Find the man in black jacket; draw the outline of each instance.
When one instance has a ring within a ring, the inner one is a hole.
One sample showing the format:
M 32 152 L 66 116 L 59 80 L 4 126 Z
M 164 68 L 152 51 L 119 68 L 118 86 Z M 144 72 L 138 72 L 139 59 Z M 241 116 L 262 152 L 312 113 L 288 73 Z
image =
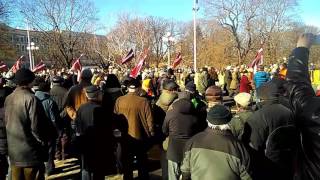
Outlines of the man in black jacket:
M 294 49 L 289 59 L 287 76 L 289 96 L 297 119 L 297 126 L 300 132 L 301 138 L 301 148 L 299 155 L 298 170 L 299 170 L 297 179 L 309 180 L 310 179 L 319 179 L 320 175 L 320 119 L 319 115 L 320 111 L 320 98 L 315 96 L 315 93 L 311 85 L 310 77 L 308 71 L 309 50 L 313 42 L 314 35 L 310 34 L 304 34 L 300 36 L 297 44 L 297 48 Z
M 279 101 L 280 93 L 277 85 L 271 81 L 260 86 L 257 90 L 257 98 L 261 101 L 258 105 L 258 110 L 256 111 L 248 118 L 247 123 L 250 127 L 251 132 L 250 139 L 250 145 L 262 155 L 264 155 L 273 162 L 273 167 L 275 167 L 275 173 L 281 173 L 278 175 L 283 175 L 283 179 L 292 179 L 293 173 L 293 163 L 294 157 L 296 153 L 296 143 L 298 140 L 297 132 L 295 126 L 294 119 L 294 115 L 292 111 L 283 105 Z M 272 175 L 272 172 L 268 173 Z
M 167 151 L 168 167 L 168 175 L 170 180 L 178 180 L 181 174 L 180 169 L 180 165 L 183 159 L 183 150 L 186 142 L 194 135 L 199 132 L 203 130 L 203 127 L 196 115 L 195 110 L 191 102 L 187 99 L 180 99 L 172 104 L 172 109 L 167 112 L 163 125 L 163 133 L 167 136 L 169 136 L 169 143 Z
M 82 180 L 88 180 L 92 179 L 99 180 L 104 180 L 106 175 L 111 175 L 109 174 L 114 173 L 115 167 L 114 149 L 115 141 L 114 142 L 111 119 L 105 119 L 104 111 L 100 104 L 102 100 L 102 93 L 97 86 L 89 86 L 85 88 L 85 89 L 88 102 L 80 106 L 77 112 L 76 119 L 76 133 L 79 139 L 80 149 L 82 164 L 81 168 L 82 172 Z

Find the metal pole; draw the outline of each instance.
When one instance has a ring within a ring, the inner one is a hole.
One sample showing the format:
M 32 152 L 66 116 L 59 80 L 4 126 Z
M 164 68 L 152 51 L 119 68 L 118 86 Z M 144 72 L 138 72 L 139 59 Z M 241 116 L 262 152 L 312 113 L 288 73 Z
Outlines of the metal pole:
M 168 60 L 167 69 L 171 68 L 170 67 L 170 44 L 168 44 Z M 170 43 L 169 41 L 168 43 Z
M 27 27 L 27 31 L 28 45 L 29 56 L 30 70 L 34 69 L 33 68 L 32 64 L 32 60 L 31 45 L 30 37 L 29 28 L 28 22 L 26 19 Z
M 193 61 L 194 66 L 194 70 L 196 73 L 197 67 L 197 50 L 196 35 L 196 13 L 198 10 L 197 4 L 197 0 L 194 0 L 194 6 L 193 8 L 194 14 L 193 13 L 194 17 L 193 15 L 194 21 L 194 63 Z

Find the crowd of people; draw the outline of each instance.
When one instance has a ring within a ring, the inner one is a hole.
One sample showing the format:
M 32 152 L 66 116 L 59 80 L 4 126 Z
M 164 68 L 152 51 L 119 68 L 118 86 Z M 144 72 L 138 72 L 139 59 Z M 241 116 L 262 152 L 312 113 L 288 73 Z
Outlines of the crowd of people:
M 320 178 L 320 135 L 319 101 L 311 84 L 308 69 L 308 58 L 313 36 L 306 33 L 299 38 L 297 46 L 293 51 L 289 59 L 288 64 L 284 63 L 279 66 L 274 65 L 267 67 L 259 65 L 256 71 L 245 66 L 234 67 L 230 66 L 223 69 L 203 68 L 197 72 L 187 69 L 172 70 L 146 69 L 136 78 L 131 78 L 128 74 L 110 66 L 106 69 L 92 69 L 84 68 L 79 74 L 69 73 L 64 70 L 49 70 L 35 75 L 30 69 L 21 68 L 15 74 L 9 73 L 1 78 L 0 87 L 0 179 L 20 180 L 25 179 L 45 179 L 45 174 L 50 175 L 58 172 L 53 160 L 64 160 L 71 157 L 77 157 L 81 163 L 81 180 L 100 180 L 111 174 L 123 174 L 123 179 L 133 179 L 133 169 L 138 169 L 138 179 L 149 179 L 148 158 L 148 150 L 154 146 L 160 147 L 161 155 L 162 178 L 171 180 L 188 179 L 198 180 L 217 179 L 287 179 L 308 180 Z

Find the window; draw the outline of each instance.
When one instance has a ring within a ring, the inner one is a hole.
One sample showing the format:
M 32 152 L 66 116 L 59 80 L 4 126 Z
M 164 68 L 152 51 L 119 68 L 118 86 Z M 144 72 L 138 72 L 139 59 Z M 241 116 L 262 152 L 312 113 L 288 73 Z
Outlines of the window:
M 22 45 L 21 47 L 21 51 L 24 52 L 25 52 L 25 45 Z
M 20 42 L 24 42 L 24 39 L 22 35 L 20 38 Z
M 20 46 L 18 43 L 16 46 L 17 51 L 20 52 L 21 51 Z

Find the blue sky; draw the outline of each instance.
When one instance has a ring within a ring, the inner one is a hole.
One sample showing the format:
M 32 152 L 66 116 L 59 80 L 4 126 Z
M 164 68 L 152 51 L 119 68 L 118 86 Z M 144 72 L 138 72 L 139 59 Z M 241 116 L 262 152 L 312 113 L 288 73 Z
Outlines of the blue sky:
M 118 12 L 126 12 L 137 15 L 148 16 L 148 15 L 164 17 L 164 18 L 177 20 L 182 21 L 187 21 L 192 20 L 193 17 L 192 12 L 193 0 L 95 0 L 94 2 L 99 10 L 99 14 L 100 22 L 106 26 L 108 30 L 115 22 Z M 299 5 L 298 10 L 300 16 L 302 21 L 304 21 L 308 25 L 312 25 L 320 27 L 320 0 L 298 0 Z M 204 10 L 200 6 L 200 16 L 201 14 L 201 9 Z M 98 33 L 104 33 L 102 31 Z
M 145 16 L 159 16 L 168 19 L 176 20 L 181 21 L 187 21 L 192 20 L 193 17 L 192 12 L 193 0 L 93 0 L 98 10 L 98 18 L 100 19 L 100 23 L 105 27 L 105 30 L 100 30 L 96 33 L 101 34 L 105 34 L 115 23 L 117 18 L 117 14 L 122 13 L 129 13 L 134 15 Z M 298 10 L 300 16 L 302 21 L 304 21 L 308 25 L 312 25 L 320 27 L 320 0 L 298 0 L 299 5 Z M 12 25 L 15 26 L 24 26 L 17 22 L 13 22 Z M 202 13 L 203 7 L 200 7 L 200 17 Z

